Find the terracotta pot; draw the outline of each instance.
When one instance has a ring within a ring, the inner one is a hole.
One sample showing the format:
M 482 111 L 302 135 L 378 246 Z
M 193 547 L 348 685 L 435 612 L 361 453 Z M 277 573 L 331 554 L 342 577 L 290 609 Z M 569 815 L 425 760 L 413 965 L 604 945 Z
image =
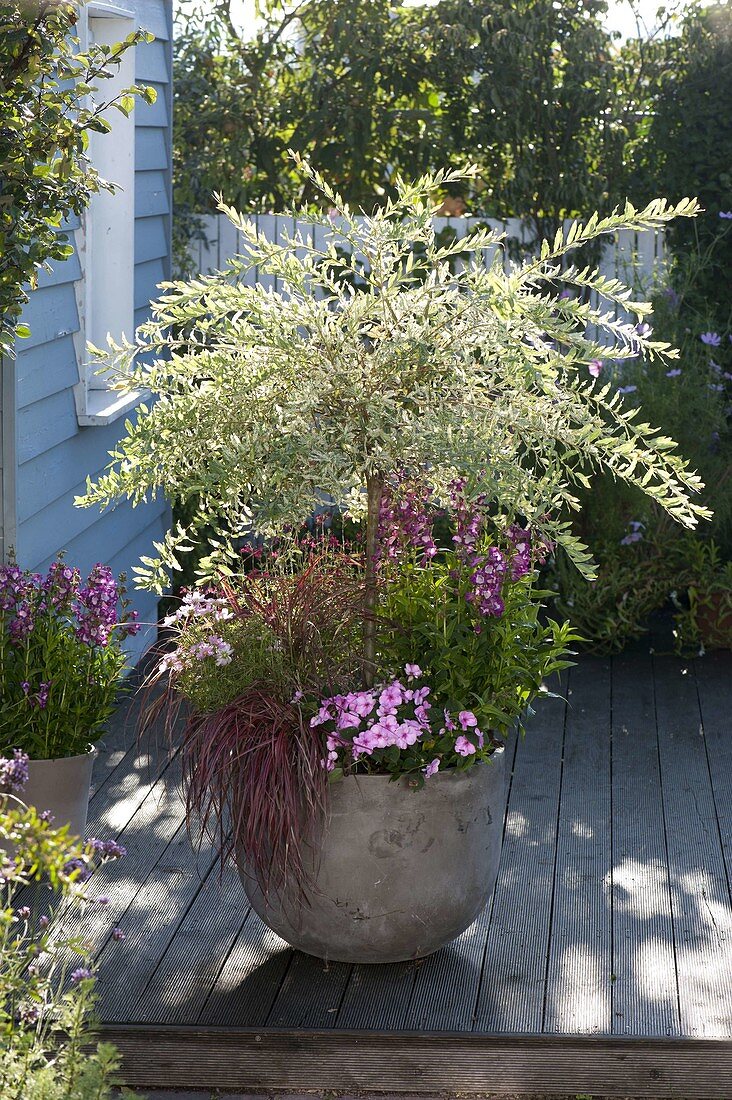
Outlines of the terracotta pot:
M 308 860 L 310 883 L 304 890 L 294 881 L 266 893 L 244 866 L 240 874 L 252 906 L 265 923 L 292 946 L 304 952 L 333 961 L 356 963 L 389 963 L 427 956 L 459 936 L 478 916 L 493 891 L 500 857 L 506 792 L 504 749 L 499 749 L 488 763 L 479 764 L 465 771 L 447 770 L 430 777 L 422 790 L 411 790 L 404 781 L 391 782 L 387 776 L 351 776 L 330 785 L 330 811 L 317 849 Z

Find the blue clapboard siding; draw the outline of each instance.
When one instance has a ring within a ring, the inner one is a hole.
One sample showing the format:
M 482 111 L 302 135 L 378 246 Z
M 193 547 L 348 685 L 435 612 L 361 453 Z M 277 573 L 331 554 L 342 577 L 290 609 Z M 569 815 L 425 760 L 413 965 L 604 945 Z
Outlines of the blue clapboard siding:
M 85 572 L 99 560 L 130 576 L 141 555 L 152 553 L 152 543 L 163 537 L 170 518 L 163 500 L 134 508 L 126 501 L 106 511 L 74 508 L 74 497 L 83 491 L 86 476 L 100 474 L 108 460 L 108 455 L 124 432 L 124 417 L 104 427 L 79 427 L 73 389 L 80 376 L 73 335 L 79 331 L 75 284 L 81 273 L 76 254 L 39 277 L 38 288 L 32 293 L 24 317 L 31 329 L 31 338 L 18 343 L 16 369 L 17 556 L 23 565 L 44 570 L 60 550 L 65 550 L 69 561 Z M 138 101 L 135 110 L 135 324 L 149 318 L 149 304 L 160 281 L 170 277 L 171 0 L 128 0 L 126 6 L 136 8 L 140 26 L 154 33 L 156 41 L 137 47 L 136 80 L 154 86 L 158 96 L 155 106 Z M 156 622 L 156 600 L 148 593 L 135 592 L 132 599 L 144 623 Z M 150 629 L 135 640 L 131 653 L 136 657 L 151 640 Z M 79 220 L 73 218 L 65 228 L 72 239 Z

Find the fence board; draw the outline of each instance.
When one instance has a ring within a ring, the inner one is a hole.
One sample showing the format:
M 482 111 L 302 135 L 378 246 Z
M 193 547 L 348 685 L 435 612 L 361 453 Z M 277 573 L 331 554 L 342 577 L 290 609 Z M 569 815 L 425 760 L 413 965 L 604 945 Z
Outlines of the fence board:
M 648 295 L 664 259 L 663 235 L 661 231 L 638 234 L 628 231 L 621 231 L 614 242 L 604 248 L 598 267 L 604 275 L 631 282 L 639 296 Z M 220 270 L 231 256 L 242 250 L 243 240 L 225 215 L 208 215 L 203 218 L 205 241 L 191 241 L 190 250 L 194 268 L 204 273 Z M 514 218 L 503 221 L 478 217 L 434 217 L 434 226 L 437 234 L 450 227 L 459 239 L 480 225 L 488 225 L 506 233 L 507 240 L 501 245 L 483 251 L 483 261 L 488 268 L 499 248 L 503 254 L 504 271 L 509 271 L 511 264 L 511 240 L 517 241 L 525 250 L 531 235 L 520 219 Z M 327 244 L 330 231 L 324 226 L 312 226 L 289 215 L 259 214 L 253 218 L 259 230 L 273 241 L 283 241 L 285 232 L 292 234 L 299 231 L 319 249 Z M 275 277 L 261 273 L 255 267 L 243 280 L 245 285 L 259 284 L 276 292 L 281 289 Z M 619 319 L 629 320 L 631 316 L 623 310 L 604 303 Z M 597 296 L 593 294 L 591 300 L 594 307 L 598 305 Z M 339 220 L 334 219 L 333 228 L 338 230 Z M 595 334 L 593 326 L 587 334 L 594 338 Z M 463 261 L 457 260 L 458 269 L 462 269 Z M 568 262 L 573 260 L 571 253 Z

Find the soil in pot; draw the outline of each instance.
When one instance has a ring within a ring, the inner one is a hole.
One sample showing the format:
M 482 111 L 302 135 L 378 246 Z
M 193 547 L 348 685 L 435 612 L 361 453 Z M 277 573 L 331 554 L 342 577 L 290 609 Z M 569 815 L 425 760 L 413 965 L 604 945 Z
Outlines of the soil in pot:
M 306 854 L 309 883 L 303 888 L 292 881 L 265 891 L 244 866 L 240 874 L 252 906 L 265 923 L 292 946 L 304 952 L 333 961 L 356 963 L 390 963 L 428 956 L 457 937 L 477 918 L 493 890 L 500 858 L 506 793 L 506 752 L 500 748 L 490 760 L 463 771 L 448 769 L 429 778 L 422 790 L 412 790 L 404 779 L 393 783 L 387 776 L 351 776 L 330 785 L 330 811 L 317 850 Z

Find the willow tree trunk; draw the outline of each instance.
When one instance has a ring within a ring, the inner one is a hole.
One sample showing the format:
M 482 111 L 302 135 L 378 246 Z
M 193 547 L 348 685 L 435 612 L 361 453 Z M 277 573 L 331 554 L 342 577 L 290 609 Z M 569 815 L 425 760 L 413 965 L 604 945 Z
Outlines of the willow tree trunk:
M 379 475 L 371 475 L 367 480 L 366 568 L 365 579 L 364 620 L 363 632 L 364 682 L 366 687 L 373 686 L 376 667 L 376 620 L 377 586 L 376 571 L 378 544 L 378 530 L 380 509 L 383 491 L 383 478 Z

